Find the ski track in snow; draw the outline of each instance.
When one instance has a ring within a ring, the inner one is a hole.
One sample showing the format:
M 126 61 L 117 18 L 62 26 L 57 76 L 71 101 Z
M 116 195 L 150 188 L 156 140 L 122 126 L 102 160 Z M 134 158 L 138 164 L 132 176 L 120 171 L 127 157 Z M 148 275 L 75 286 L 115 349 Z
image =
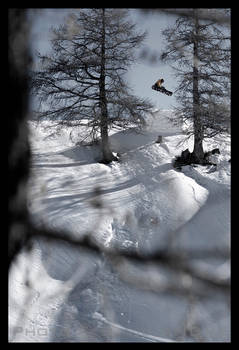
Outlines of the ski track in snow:
M 230 158 L 230 144 L 225 140 L 225 148 L 222 155 L 224 159 L 215 174 L 205 167 L 184 167 L 182 172 L 175 171 L 171 163 L 173 157 L 192 144 L 177 146 L 182 137 L 180 128 L 172 126 L 162 114 L 158 114 L 144 133 L 137 133 L 133 130 L 115 133 L 111 137 L 112 148 L 121 154 L 121 162 L 107 166 L 96 162 L 94 158 L 98 156 L 97 149 L 70 145 L 67 131 L 57 138 L 45 138 L 47 132 L 42 129 L 35 130 L 31 124 L 32 136 L 33 165 L 29 196 L 29 207 L 36 222 L 43 221 L 53 228 L 61 227 L 79 235 L 85 232 L 92 232 L 97 240 L 109 247 L 115 245 L 125 249 L 131 248 L 144 250 L 171 245 L 177 249 L 212 246 L 216 244 L 219 249 L 229 244 L 230 200 L 230 172 L 226 157 Z M 30 257 L 26 253 L 20 256 L 21 268 L 14 265 L 10 278 L 11 299 L 10 314 L 10 341 L 19 341 L 108 341 L 114 339 L 122 341 L 170 341 L 179 331 L 187 303 L 171 299 L 163 301 L 163 297 L 157 301 L 159 308 L 154 308 L 155 303 L 149 299 L 147 303 L 148 311 L 144 310 L 145 297 L 153 298 L 125 287 L 123 283 L 119 282 L 106 261 L 83 255 L 69 247 L 37 242 Z M 222 331 L 217 330 L 211 325 L 213 339 L 206 331 L 202 331 L 204 337 L 211 340 L 216 340 L 222 335 Z M 31 281 L 32 288 L 30 299 L 25 286 L 26 277 Z M 29 299 L 25 314 L 20 312 L 25 295 Z M 228 317 L 218 328 L 228 331 Z M 158 135 L 163 135 L 164 140 L 162 144 L 155 143 Z M 169 317 L 169 307 L 175 308 L 174 318 Z M 18 329 L 19 315 L 23 317 L 22 328 Z M 98 314 L 105 325 L 105 330 L 100 327 Z M 207 146 L 214 149 L 216 140 Z M 97 201 L 102 204 L 100 208 L 93 206 Z M 105 307 L 108 311 L 109 316 L 103 317 Z M 160 315 L 160 308 L 166 315 L 163 319 Z M 219 313 L 225 312 L 222 304 Z M 158 332 L 166 337 L 157 337 Z M 166 322 L 167 314 L 171 322 Z M 145 324 L 142 318 L 147 317 Z M 118 329 L 115 334 L 112 328 Z
M 93 316 L 93 317 L 101 322 L 108 324 L 111 326 L 129 333 L 139 336 L 148 341 L 157 342 L 174 342 L 173 340 L 161 337 L 152 336 L 152 335 L 141 332 L 136 331 L 132 329 L 124 327 L 118 324 L 112 322 L 108 320 L 99 313 L 96 312 Z

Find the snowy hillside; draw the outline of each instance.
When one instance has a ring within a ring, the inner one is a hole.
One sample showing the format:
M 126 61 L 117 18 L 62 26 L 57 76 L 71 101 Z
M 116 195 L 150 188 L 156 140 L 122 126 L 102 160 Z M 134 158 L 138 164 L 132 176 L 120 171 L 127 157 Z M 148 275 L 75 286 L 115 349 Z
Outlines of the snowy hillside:
M 205 143 L 205 151 L 218 147 L 221 152 L 217 168 L 199 166 L 195 167 L 187 166 L 180 172 L 173 168 L 172 159 L 186 148 L 192 149 L 192 139 L 181 143 L 185 138 L 182 128 L 173 124 L 166 116 L 172 115 L 172 111 L 158 111 L 153 118 L 149 118 L 147 129 L 140 133 L 132 130 L 112 132 L 110 139 L 113 151 L 120 153 L 121 160 L 108 165 L 97 163 L 99 152 L 97 146 L 76 146 L 69 139 L 69 130 L 64 130 L 57 136 L 49 136 L 50 131 L 29 121 L 33 156 L 32 175 L 29 185 L 29 208 L 36 222 L 46 222 L 50 227 L 66 229 L 76 235 L 92 234 L 98 242 L 109 248 L 117 246 L 123 249 L 134 249 L 144 252 L 159 249 L 174 249 L 178 252 L 210 248 L 220 251 L 230 247 L 230 135 L 223 135 Z M 145 342 L 170 341 L 230 341 L 230 305 L 227 294 L 219 293 L 201 299 L 194 296 L 152 292 L 124 282 L 106 259 L 80 251 L 65 244 L 43 242 L 38 239 L 31 252 L 22 252 L 12 269 L 9 281 L 9 318 L 10 342 L 29 342 L 130 341 Z M 228 278 L 230 273 L 229 263 L 223 259 L 197 261 L 197 266 L 208 273 L 216 271 L 222 280 Z M 172 279 L 166 269 L 159 270 L 155 276 L 163 281 Z M 152 271 L 148 272 L 143 269 L 142 274 L 148 275 L 145 284 L 150 284 Z M 156 143 L 159 134 L 163 136 L 163 143 Z M 100 200 L 100 207 L 94 204 Z M 26 287 L 26 277 L 30 287 Z

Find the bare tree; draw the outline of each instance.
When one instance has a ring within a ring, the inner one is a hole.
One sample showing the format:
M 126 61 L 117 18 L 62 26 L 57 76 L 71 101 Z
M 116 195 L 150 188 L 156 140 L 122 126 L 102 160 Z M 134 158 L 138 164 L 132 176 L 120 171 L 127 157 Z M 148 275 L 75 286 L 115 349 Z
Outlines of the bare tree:
M 176 71 L 175 75 L 179 82 L 176 95 L 178 101 L 180 106 L 177 110 L 177 115 L 185 120 L 193 120 L 193 128 L 191 132 L 194 136 L 194 147 L 193 151 L 194 161 L 201 163 L 204 157 L 203 144 L 203 140 L 208 137 L 212 137 L 221 132 L 227 131 L 230 121 L 230 34 L 227 29 L 223 29 L 213 20 L 201 20 L 201 9 L 194 9 L 192 16 L 187 16 L 178 18 L 174 27 L 164 30 L 163 34 L 168 42 L 165 50 L 162 54 L 162 59 L 166 61 L 173 61 L 173 67 Z
M 127 19 L 127 10 L 121 9 L 110 9 L 98 8 L 96 9 L 82 9 L 76 14 L 71 15 L 66 23 L 53 31 L 52 47 L 53 53 L 49 56 L 39 55 L 43 67 L 33 74 L 33 92 L 39 96 L 41 102 L 49 102 L 47 108 L 41 108 L 40 117 L 48 117 L 57 121 L 59 125 L 78 126 L 87 125 L 90 134 L 94 138 L 100 133 L 102 144 L 103 161 L 107 163 L 114 159 L 108 140 L 108 132 L 110 127 L 115 125 L 123 127 L 130 124 L 141 126 L 144 124 L 144 114 L 149 112 L 152 106 L 149 102 L 144 99 L 138 98 L 132 95 L 124 79 L 124 74 L 131 63 L 135 62 L 134 49 L 140 45 L 147 33 L 138 33 L 133 23 Z

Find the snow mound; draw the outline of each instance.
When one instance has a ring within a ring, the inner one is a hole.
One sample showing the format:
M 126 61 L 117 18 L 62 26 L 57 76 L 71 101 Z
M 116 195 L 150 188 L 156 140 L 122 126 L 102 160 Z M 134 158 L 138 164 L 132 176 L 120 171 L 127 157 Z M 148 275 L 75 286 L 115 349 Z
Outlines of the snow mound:
M 62 228 L 77 236 L 87 233 L 107 248 L 118 247 L 123 250 L 149 251 L 172 248 L 178 250 L 209 248 L 216 249 L 229 248 L 230 216 L 230 143 L 227 136 L 209 141 L 206 145 L 209 150 L 218 147 L 222 150 L 217 169 L 204 167 L 183 167 L 182 172 L 175 171 L 171 160 L 184 149 L 192 147 L 192 140 L 185 140 L 181 126 L 172 122 L 172 111 L 155 111 L 154 117 L 149 116 L 146 128 L 140 132 L 132 128 L 125 131 L 111 131 L 110 140 L 113 151 L 121 153 L 120 160 L 109 165 L 98 164 L 99 150 L 97 145 L 84 147 L 72 143 L 69 139 L 70 130 L 64 129 L 57 135 L 51 135 L 50 120 L 35 129 L 35 122 L 30 122 L 32 153 L 32 176 L 29 182 L 29 209 L 36 223 L 43 222 L 54 229 Z M 146 292 L 123 282 L 104 256 L 95 256 L 59 243 L 44 243 L 39 240 L 35 243 L 32 252 L 22 252 L 11 270 L 9 281 L 9 317 L 10 341 L 36 342 L 129 341 L 160 341 L 167 342 L 178 339 L 188 341 L 228 341 L 230 337 L 230 318 L 227 298 L 214 292 L 212 297 L 202 301 L 182 296 Z M 221 260 L 210 266 L 212 270 L 216 269 L 227 279 L 229 270 L 227 262 Z M 171 275 L 157 267 L 155 278 L 170 280 Z M 155 270 L 145 275 L 146 285 L 151 283 Z M 209 262 L 205 261 L 202 268 L 209 270 Z M 163 136 L 163 143 L 157 143 L 158 135 Z M 188 334 L 186 330 L 191 324 L 192 333 Z M 139 272 L 143 274 L 148 267 L 143 267 Z

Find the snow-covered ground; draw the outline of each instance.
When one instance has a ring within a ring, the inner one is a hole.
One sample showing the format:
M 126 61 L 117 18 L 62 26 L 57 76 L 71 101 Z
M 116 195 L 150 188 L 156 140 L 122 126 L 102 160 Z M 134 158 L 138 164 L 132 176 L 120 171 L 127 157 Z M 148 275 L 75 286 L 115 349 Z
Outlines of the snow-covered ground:
M 29 185 L 29 208 L 36 222 L 43 222 L 52 227 L 65 229 L 76 235 L 91 234 L 101 244 L 110 248 L 117 246 L 123 249 L 136 249 L 143 252 L 159 249 L 173 249 L 178 252 L 193 249 L 210 249 L 220 251 L 230 247 L 230 135 L 219 136 L 205 143 L 205 149 L 219 148 L 221 152 L 217 168 L 199 166 L 195 167 L 187 166 L 180 172 L 173 168 L 171 159 L 187 148 L 192 149 L 192 139 L 181 143 L 185 138 L 182 128 L 167 120 L 172 111 L 158 111 L 153 118 L 149 118 L 147 129 L 139 133 L 135 129 L 113 132 L 110 138 L 113 150 L 121 154 L 121 161 L 106 165 L 98 163 L 99 151 L 97 146 L 76 146 L 69 140 L 69 130 L 64 130 L 57 136 L 49 136 L 50 131 L 41 125 L 36 128 L 36 122 L 29 122 L 33 156 L 32 173 Z M 230 302 L 227 295 L 218 291 L 203 298 L 188 293 L 180 295 L 146 290 L 154 280 L 169 280 L 173 278 L 166 269 L 142 267 L 142 288 L 124 282 L 119 276 L 120 272 L 113 267 L 106 258 L 85 252 L 62 243 L 46 243 L 38 239 L 31 251 L 22 252 L 12 267 L 9 280 L 9 341 L 14 342 L 101 342 L 108 341 L 135 342 L 186 341 L 230 341 Z M 217 271 L 222 279 L 229 278 L 230 264 L 221 258 L 193 262 L 209 273 Z M 163 144 L 156 143 L 159 134 L 163 136 Z M 96 200 L 102 204 L 96 206 Z M 181 283 L 185 283 L 184 275 Z

